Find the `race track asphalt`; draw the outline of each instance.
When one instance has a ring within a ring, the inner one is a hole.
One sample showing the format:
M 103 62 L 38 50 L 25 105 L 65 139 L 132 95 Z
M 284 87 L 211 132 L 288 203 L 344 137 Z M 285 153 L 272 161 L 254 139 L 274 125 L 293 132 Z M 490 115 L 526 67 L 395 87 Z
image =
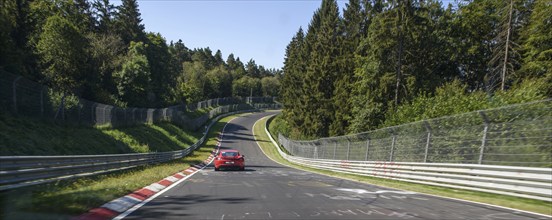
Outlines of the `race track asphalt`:
M 489 220 L 500 219 L 550 219 L 547 217 L 503 208 L 398 190 L 315 174 L 281 165 L 272 161 L 263 154 L 252 135 L 252 126 L 257 120 L 274 112 L 260 112 L 239 117 L 233 120 L 225 127 L 221 149 L 231 148 L 239 150 L 245 157 L 246 167 L 245 171 L 215 171 L 212 164 L 130 214 L 124 219 L 485 219 Z

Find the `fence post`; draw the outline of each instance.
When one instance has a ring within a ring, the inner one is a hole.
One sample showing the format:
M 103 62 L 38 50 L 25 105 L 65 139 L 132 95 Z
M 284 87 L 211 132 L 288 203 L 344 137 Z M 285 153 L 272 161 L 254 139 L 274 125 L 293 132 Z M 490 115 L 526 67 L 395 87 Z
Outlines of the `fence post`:
M 487 134 L 489 125 L 489 121 L 487 116 L 486 115 L 483 111 L 479 111 L 480 116 L 483 118 L 484 122 L 484 126 L 483 135 L 481 143 L 479 158 L 478 160 L 478 164 L 482 164 L 483 159 L 484 155 L 485 147 L 487 138 Z
M 22 76 L 18 76 L 13 82 L 12 90 L 13 92 L 13 106 L 14 114 L 17 114 L 17 98 L 16 91 L 17 81 L 22 78 Z
M 77 114 L 77 119 L 79 126 L 81 123 L 81 117 L 82 107 L 81 103 L 80 99 L 81 101 L 80 97 L 78 98 L 77 111 L 78 109 Z
M 347 155 L 346 160 L 349 160 L 350 150 L 350 141 L 347 137 Z
M 315 146 L 314 148 L 313 157 L 314 159 L 318 159 L 318 146 Z
M 95 110 L 97 106 L 97 103 L 92 103 L 90 108 L 91 110 L 90 116 L 91 118 L 91 122 L 94 124 L 92 125 L 97 125 L 97 117 L 96 117 L 97 115 Z
M 103 109 L 103 121 L 105 125 L 107 121 L 106 115 L 106 111 L 107 105 L 105 105 L 105 107 Z
M 427 133 L 427 137 L 425 149 L 424 159 L 424 163 L 427 163 L 428 154 L 429 146 L 430 148 L 431 132 L 431 127 L 427 121 L 424 121 L 424 125 L 426 129 Z
M 40 107 L 41 113 L 41 117 L 44 117 L 44 89 L 46 88 L 42 87 L 41 88 L 40 99 L 40 103 L 41 109 Z
M 394 151 L 396 139 L 396 135 L 394 133 L 392 137 L 392 142 L 390 154 L 390 158 L 389 161 L 391 162 L 393 161 Z
M 336 157 L 337 142 L 334 142 L 334 148 L 333 155 L 333 159 L 337 158 Z
M 369 150 L 370 146 L 370 138 L 368 138 L 366 148 L 365 161 L 368 161 Z

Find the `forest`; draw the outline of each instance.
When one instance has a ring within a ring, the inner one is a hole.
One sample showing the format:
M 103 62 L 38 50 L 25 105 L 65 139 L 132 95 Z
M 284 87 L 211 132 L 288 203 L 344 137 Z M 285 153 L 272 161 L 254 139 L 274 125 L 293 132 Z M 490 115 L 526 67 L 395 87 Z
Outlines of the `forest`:
M 287 46 L 280 98 L 285 107 L 282 115 L 273 120 L 281 133 L 296 139 L 307 139 L 355 133 L 425 119 L 530 101 L 546 99 L 552 97 L 552 6 L 550 0 L 483 0 L 457 1 L 453 4 L 445 5 L 436 0 L 349 0 L 341 14 L 336 0 L 323 0 L 319 9 L 315 11 L 306 30 L 300 27 Z
M 137 0 L 122 0 L 121 5 L 115 6 L 108 0 L 0 0 L 0 73 L 3 71 L 19 75 L 44 84 L 64 95 L 72 95 L 97 102 L 124 107 L 164 107 L 177 104 L 185 104 L 213 98 L 237 96 L 276 96 L 279 92 L 282 70 L 268 69 L 251 59 L 245 63 L 238 57 L 231 53 L 224 59 L 220 50 L 213 52 L 209 47 L 190 49 L 181 40 L 167 42 L 160 33 L 146 32 L 141 17 Z

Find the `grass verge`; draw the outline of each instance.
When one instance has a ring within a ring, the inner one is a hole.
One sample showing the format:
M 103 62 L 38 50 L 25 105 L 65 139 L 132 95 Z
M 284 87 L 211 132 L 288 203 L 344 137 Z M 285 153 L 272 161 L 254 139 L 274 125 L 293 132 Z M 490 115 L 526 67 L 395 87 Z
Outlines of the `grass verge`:
M 9 156 L 23 155 L 27 156 L 34 155 L 67 155 L 136 153 L 170 151 L 179 150 L 184 149 L 196 142 L 202 135 L 201 131 L 193 131 L 180 128 L 174 124 L 166 123 L 139 125 L 130 127 L 112 128 L 105 127 L 101 128 L 87 127 L 72 125 L 62 125 L 42 120 L 33 119 L 22 117 L 14 117 L 6 113 L 0 113 L 0 155 Z
M 265 131 L 265 124 L 268 118 L 263 118 L 256 123 L 253 129 L 256 140 L 263 151 L 271 159 L 281 164 L 295 168 L 320 174 L 335 177 L 386 187 L 428 194 L 466 200 L 495 205 L 517 209 L 549 215 L 552 215 L 552 203 L 543 201 L 515 197 L 488 193 L 465 190 L 425 185 L 421 184 L 410 183 L 387 179 L 350 174 L 339 173 L 326 170 L 312 168 L 291 163 L 283 158 L 278 152 L 276 146 L 273 145 Z
M 208 140 L 198 149 L 189 156 L 166 163 L 142 167 L 129 170 L 91 177 L 78 179 L 74 181 L 62 181 L 50 184 L 31 187 L 27 187 L 6 192 L 0 193 L 0 219 L 64 219 L 81 214 L 92 208 L 100 206 L 107 202 L 125 195 L 150 184 L 158 181 L 168 176 L 185 169 L 194 164 L 199 163 L 207 158 L 216 145 L 216 138 L 226 123 L 233 118 L 239 116 L 234 115 L 219 120 L 210 131 L 208 135 Z

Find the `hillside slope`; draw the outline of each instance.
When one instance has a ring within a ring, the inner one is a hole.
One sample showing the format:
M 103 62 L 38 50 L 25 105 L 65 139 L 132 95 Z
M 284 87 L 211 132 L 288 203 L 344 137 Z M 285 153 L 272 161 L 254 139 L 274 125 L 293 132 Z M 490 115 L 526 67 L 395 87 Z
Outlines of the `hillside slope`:
M 202 136 L 201 131 L 191 131 L 181 128 L 169 123 L 163 123 L 152 125 L 142 125 L 130 127 L 118 128 L 103 128 L 81 127 L 73 125 L 63 125 L 51 123 L 51 122 L 21 117 L 14 117 L 7 113 L 0 113 L 0 155 L 4 156 L 17 155 L 74 155 L 97 154 L 136 153 L 168 151 L 184 149 L 196 142 Z

